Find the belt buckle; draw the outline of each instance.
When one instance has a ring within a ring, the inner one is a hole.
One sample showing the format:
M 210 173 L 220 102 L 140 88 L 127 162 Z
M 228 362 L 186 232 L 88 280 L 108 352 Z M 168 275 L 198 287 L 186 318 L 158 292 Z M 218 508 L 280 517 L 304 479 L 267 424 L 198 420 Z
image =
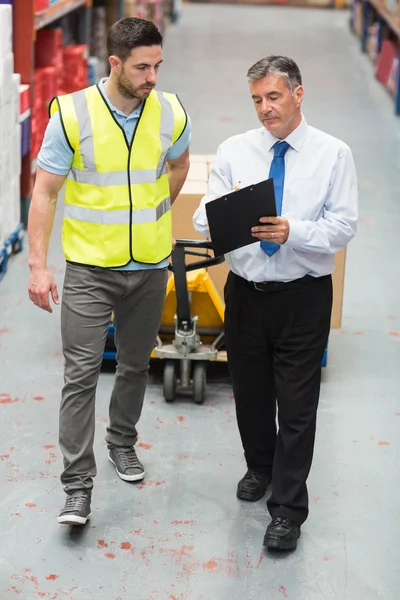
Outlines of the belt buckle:
M 258 282 L 253 282 L 254 288 L 258 291 L 264 292 L 265 290 L 257 286 L 260 284 L 262 285 L 262 282 L 256 283 Z

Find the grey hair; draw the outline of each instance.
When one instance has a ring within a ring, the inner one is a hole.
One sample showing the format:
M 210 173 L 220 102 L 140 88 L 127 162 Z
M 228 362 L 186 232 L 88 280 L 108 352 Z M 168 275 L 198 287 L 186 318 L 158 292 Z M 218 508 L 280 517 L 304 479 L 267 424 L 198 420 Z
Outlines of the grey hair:
M 286 85 L 293 94 L 296 87 L 302 85 L 302 77 L 299 69 L 296 63 L 292 59 L 282 56 L 268 56 L 255 63 L 247 72 L 247 79 L 249 83 L 260 80 L 269 75 L 277 75 L 283 77 Z

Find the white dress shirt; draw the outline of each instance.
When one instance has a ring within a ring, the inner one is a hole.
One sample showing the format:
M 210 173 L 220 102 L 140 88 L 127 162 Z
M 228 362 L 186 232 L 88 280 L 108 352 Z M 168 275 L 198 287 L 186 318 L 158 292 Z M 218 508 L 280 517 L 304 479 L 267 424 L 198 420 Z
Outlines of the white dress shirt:
M 356 233 L 358 208 L 357 185 L 355 166 L 350 148 L 343 142 L 315 128 L 308 126 L 303 117 L 301 124 L 285 139 L 290 146 L 285 155 L 285 177 L 281 215 L 289 221 L 290 229 L 288 240 L 270 257 L 260 248 L 260 241 L 255 239 L 255 243 L 226 254 L 225 259 L 230 269 L 237 275 L 254 282 L 276 281 L 285 282 L 300 278 L 308 274 L 315 277 L 331 274 L 334 267 L 334 253 L 346 246 Z M 214 167 L 210 175 L 207 195 L 203 199 L 193 218 L 195 229 L 205 236 L 209 236 L 205 204 L 237 187 L 244 187 L 267 179 L 274 153 L 273 146 L 279 140 L 263 127 L 230 138 L 219 146 Z

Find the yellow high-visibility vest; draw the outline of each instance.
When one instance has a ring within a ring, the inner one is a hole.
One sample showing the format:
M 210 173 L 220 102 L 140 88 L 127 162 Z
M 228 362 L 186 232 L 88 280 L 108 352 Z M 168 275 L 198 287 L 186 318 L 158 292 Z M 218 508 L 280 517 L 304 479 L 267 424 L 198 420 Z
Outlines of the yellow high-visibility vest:
M 72 166 L 66 180 L 65 203 L 62 237 L 65 258 L 69 261 L 101 267 L 116 267 L 125 265 L 131 260 L 156 265 L 171 254 L 172 247 L 171 203 L 166 163 L 166 158 L 170 149 L 183 133 L 187 120 L 187 115 L 176 95 L 153 90 L 144 103 L 131 144 L 127 140 L 124 132 L 115 119 L 99 88 L 93 86 L 77 92 L 54 98 L 49 108 L 52 116 L 58 109 L 67 141 L 74 153 Z

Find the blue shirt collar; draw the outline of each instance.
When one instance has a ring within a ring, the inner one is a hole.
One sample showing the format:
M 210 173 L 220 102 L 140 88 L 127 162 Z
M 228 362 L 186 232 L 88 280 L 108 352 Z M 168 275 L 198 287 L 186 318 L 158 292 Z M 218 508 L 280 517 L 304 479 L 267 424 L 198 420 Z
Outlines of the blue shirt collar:
M 143 102 L 141 102 L 139 106 L 128 116 L 124 113 L 118 109 L 112 104 L 107 95 L 105 90 L 104 85 L 108 78 L 102 78 L 99 82 L 98 86 L 111 111 L 126 118 L 139 117 L 142 108 Z

